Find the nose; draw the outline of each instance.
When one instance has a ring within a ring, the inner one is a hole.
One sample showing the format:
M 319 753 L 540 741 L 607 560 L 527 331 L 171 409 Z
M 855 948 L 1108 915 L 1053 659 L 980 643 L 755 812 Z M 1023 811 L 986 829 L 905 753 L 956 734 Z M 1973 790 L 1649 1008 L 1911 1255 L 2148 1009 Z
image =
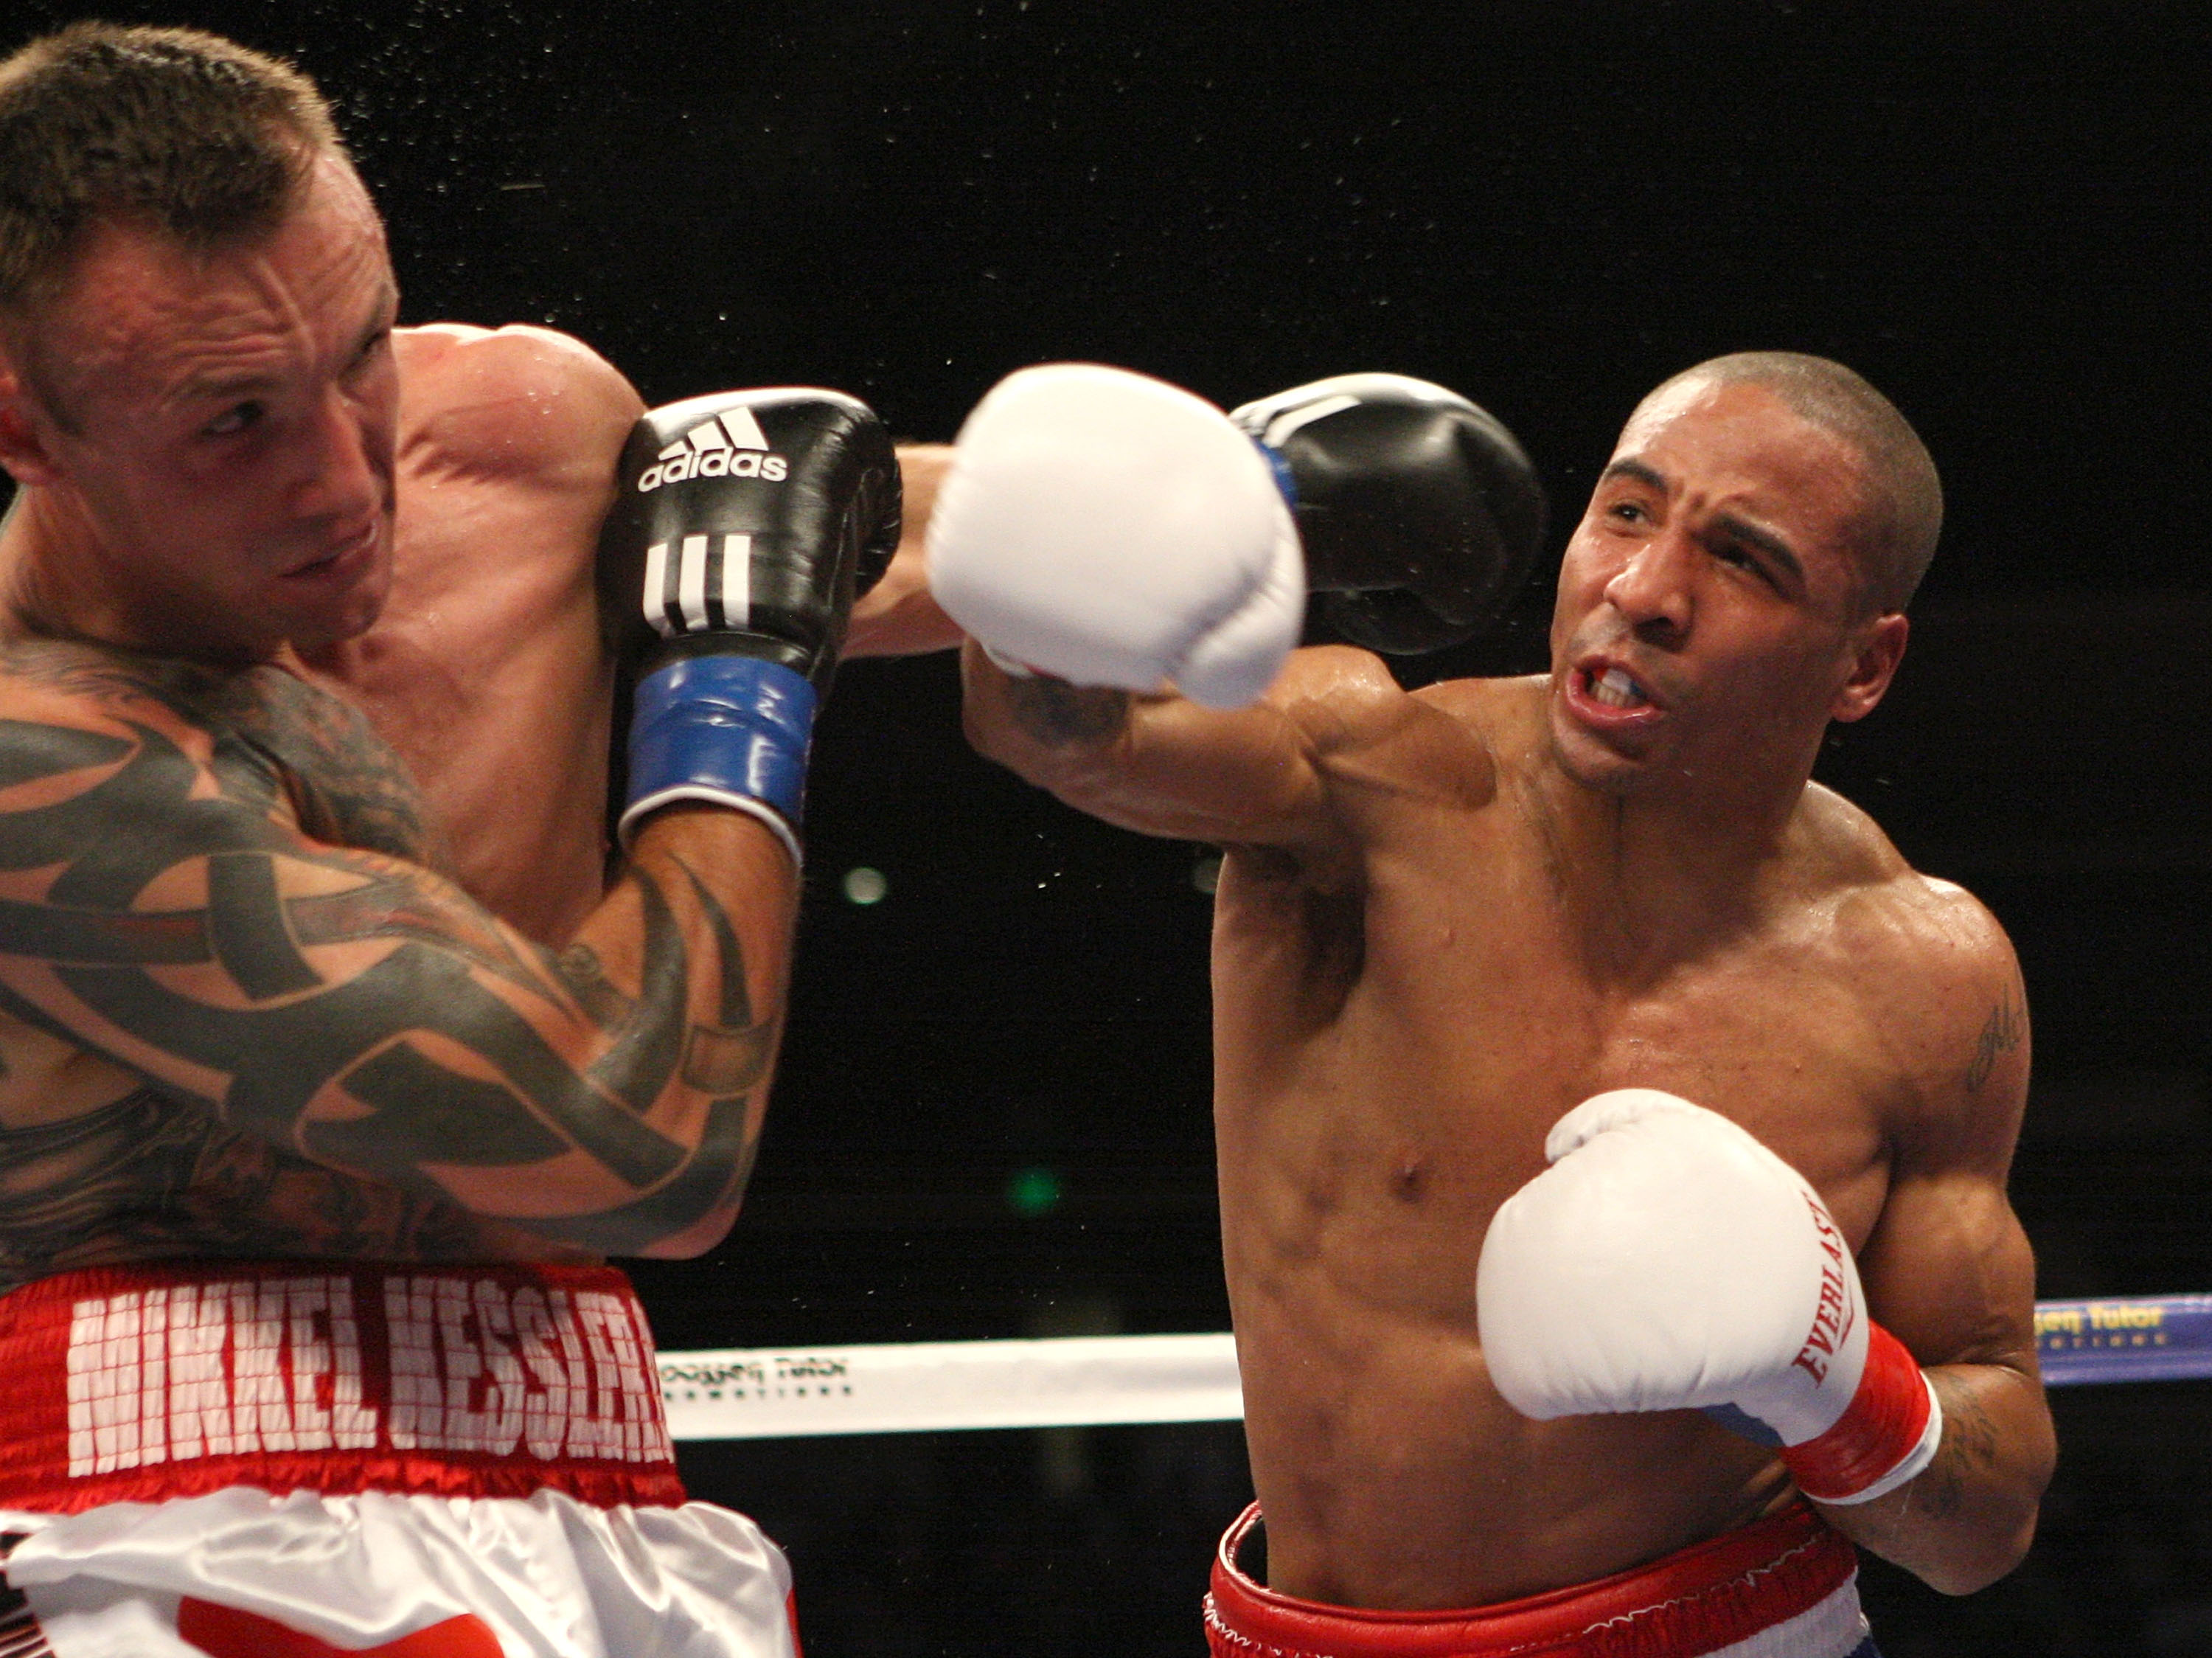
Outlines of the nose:
M 343 521 L 368 518 L 382 509 L 389 471 L 388 437 L 369 408 L 337 388 L 330 388 L 319 397 L 302 421 L 293 507 L 301 519 Z
M 1638 545 L 1605 585 L 1604 599 L 1624 617 L 1637 637 L 1652 643 L 1676 643 L 1687 635 L 1693 615 L 1691 547 L 1685 535 L 1671 529 L 1661 532 Z

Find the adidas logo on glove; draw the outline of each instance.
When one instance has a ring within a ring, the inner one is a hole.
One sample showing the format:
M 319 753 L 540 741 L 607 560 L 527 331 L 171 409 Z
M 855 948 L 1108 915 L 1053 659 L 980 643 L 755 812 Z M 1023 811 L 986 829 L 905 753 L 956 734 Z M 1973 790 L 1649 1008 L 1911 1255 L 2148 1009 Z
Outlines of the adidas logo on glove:
M 696 477 L 754 477 L 776 483 L 786 479 L 788 466 L 784 457 L 769 453 L 770 445 L 751 410 L 742 406 L 727 410 L 690 430 L 684 436 L 660 451 L 658 462 L 641 474 L 636 486 L 641 493 Z

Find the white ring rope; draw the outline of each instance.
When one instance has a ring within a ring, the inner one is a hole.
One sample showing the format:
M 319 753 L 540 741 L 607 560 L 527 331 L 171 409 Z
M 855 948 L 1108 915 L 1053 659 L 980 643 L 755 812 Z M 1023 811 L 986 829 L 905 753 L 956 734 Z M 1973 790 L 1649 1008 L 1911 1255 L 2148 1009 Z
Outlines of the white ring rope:
M 661 1355 L 659 1369 L 671 1432 L 678 1440 L 1241 1419 L 1243 1410 L 1231 1334 L 1073 1338 L 684 1352 Z
M 672 1433 L 681 1441 L 894 1432 L 1238 1420 L 1243 1413 L 1232 1335 L 1220 1333 L 1076 1338 L 672 1352 L 660 1355 L 659 1371 Z M 2047 1385 L 2212 1378 L 2212 1295 L 2172 1295 L 2038 1303 L 2038 1343 Z

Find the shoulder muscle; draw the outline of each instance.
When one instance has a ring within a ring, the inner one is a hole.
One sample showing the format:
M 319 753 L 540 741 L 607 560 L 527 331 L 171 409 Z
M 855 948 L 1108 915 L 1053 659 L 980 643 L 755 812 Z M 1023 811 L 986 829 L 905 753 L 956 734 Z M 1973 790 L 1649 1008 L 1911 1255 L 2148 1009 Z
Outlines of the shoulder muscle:
M 2014 948 L 1994 916 L 1963 888 L 1906 869 L 1883 883 L 1867 902 L 1845 905 L 1838 944 L 1863 962 L 1878 1018 L 1904 1062 L 1908 1084 L 1893 1136 L 1906 1164 L 1978 1168 L 2001 1174 L 2008 1163 L 2026 1100 L 2030 1054 L 2028 1015 L 2024 987 Z
M 396 336 L 402 382 L 400 451 L 409 469 L 538 474 L 551 481 L 601 483 L 644 404 L 614 365 L 580 341 L 555 331 L 524 325 L 490 329 L 442 322 L 399 332 Z
M 1409 693 L 1401 689 L 1382 660 L 1365 651 L 1341 646 L 1298 651 L 1293 667 L 1268 694 L 1307 735 L 1316 771 L 1343 808 L 1356 811 L 1360 799 L 1426 799 L 1462 806 L 1479 805 L 1492 793 L 1495 764 L 1473 704 L 1480 696 L 1463 681 Z

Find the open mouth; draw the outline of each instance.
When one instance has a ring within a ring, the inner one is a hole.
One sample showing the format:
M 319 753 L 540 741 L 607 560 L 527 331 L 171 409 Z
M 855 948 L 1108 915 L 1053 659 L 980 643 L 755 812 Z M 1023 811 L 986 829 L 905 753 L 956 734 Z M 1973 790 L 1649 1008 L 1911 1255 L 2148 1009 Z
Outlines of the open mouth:
M 1565 678 L 1565 703 L 1575 719 L 1591 730 L 1629 733 L 1664 719 L 1668 710 L 1655 688 L 1622 663 L 1595 655 L 1575 665 Z
M 1601 706 L 1626 710 L 1650 705 L 1651 699 L 1646 691 L 1629 674 L 1617 665 L 1607 667 L 1601 674 L 1587 667 L 1581 671 L 1585 695 Z

